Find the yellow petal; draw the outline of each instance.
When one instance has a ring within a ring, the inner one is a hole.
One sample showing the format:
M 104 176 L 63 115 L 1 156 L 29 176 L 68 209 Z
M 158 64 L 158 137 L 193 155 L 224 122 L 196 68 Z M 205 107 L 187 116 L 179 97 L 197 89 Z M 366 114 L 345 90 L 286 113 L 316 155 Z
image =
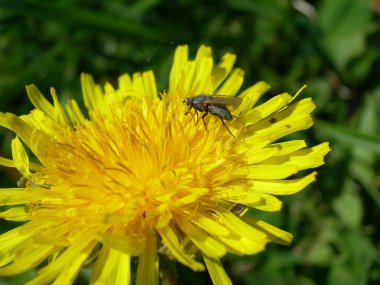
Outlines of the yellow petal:
M 254 156 L 256 154 L 260 156 L 260 150 L 267 146 L 269 143 L 270 145 L 270 140 L 267 138 L 263 136 L 259 136 L 261 137 L 257 137 L 257 138 L 253 144 L 245 142 L 246 141 L 239 143 L 239 145 L 237 147 L 237 153 L 240 154 L 244 154 L 248 157 L 252 155 Z
M 277 180 L 269 181 L 271 180 L 255 181 L 253 182 L 251 187 L 252 191 L 276 195 L 288 195 L 296 193 L 303 189 L 311 183 L 315 181 L 316 171 L 304 177 L 297 179 L 281 180 Z
M 152 71 L 148 71 L 143 73 L 138 72 L 133 74 L 132 85 L 132 89 L 133 91 L 132 96 L 140 98 L 150 98 L 155 97 L 159 94 L 157 94 L 157 89 L 155 80 L 154 75 Z
M 114 87 L 108 82 L 106 82 L 103 87 L 104 89 L 104 94 L 107 95 L 105 94 L 109 94 L 111 93 L 114 97 L 116 92 L 116 91 Z
M 210 234 L 217 235 L 226 236 L 230 234 L 231 233 L 229 229 L 215 220 L 210 217 L 207 216 L 209 215 L 205 212 L 206 213 L 202 213 L 202 215 L 198 215 L 196 212 L 194 215 L 194 219 L 193 217 L 192 222 L 200 227 Z
M 131 277 L 130 266 L 130 256 L 124 253 L 106 246 L 103 246 L 101 250 L 98 258 L 94 267 L 94 268 L 90 284 L 95 285 L 121 284 L 130 284 Z
M 146 97 L 157 97 L 158 95 L 158 93 L 154 74 L 151 70 L 143 73 L 143 81 Z
M 243 221 L 238 217 L 231 212 L 224 209 L 220 207 L 219 207 L 215 209 L 214 210 L 224 224 L 233 231 L 233 232 L 242 237 L 247 237 L 254 241 L 260 241 L 265 240 L 266 236 L 265 234 L 257 230 L 249 225 Z
M 259 241 L 251 239 L 250 237 L 242 236 L 239 241 L 245 248 L 245 250 L 244 254 L 247 255 L 253 255 L 258 253 L 264 250 L 268 241 L 267 238 L 266 236 L 266 238 Z
M 146 237 L 146 245 L 143 254 L 139 256 L 139 261 L 138 265 L 136 281 L 136 285 L 152 285 L 159 284 L 158 260 L 157 249 L 157 243 L 156 238 L 154 232 L 149 232 Z
M 256 150 L 253 148 L 249 149 L 245 155 L 248 164 L 253 164 L 258 163 L 264 161 L 273 156 L 277 154 L 278 152 L 277 148 L 269 146 L 261 149 L 257 150 Z
M 16 221 L 25 221 L 30 220 L 30 218 L 28 212 L 27 212 L 25 207 L 15 207 L 13 208 L 12 208 L 2 212 L 0 212 L 0 218 L 7 220 Z M 1 204 L 2 204 L 1 200 L 0 203 Z
M 322 143 L 322 144 L 315 146 L 311 148 L 307 148 L 296 151 L 287 155 L 277 157 L 273 157 L 269 159 L 265 163 L 277 163 L 297 165 L 300 171 L 304 169 L 314 168 L 324 164 L 324 158 L 326 154 L 330 151 L 329 144 L 327 143 Z
M 20 173 L 29 180 L 30 180 L 32 176 L 29 170 L 29 159 L 27 154 L 18 137 L 16 137 L 16 138 L 12 140 L 12 153 L 13 159 L 15 166 Z
M 279 211 L 282 207 L 282 202 L 274 196 L 263 193 L 249 192 L 248 192 L 238 196 L 233 197 L 229 197 L 225 200 L 239 204 L 242 204 L 252 208 L 255 208 L 260 210 L 273 212 L 274 211 Z
M 216 92 L 217 94 L 224 95 L 228 95 L 232 96 L 236 94 L 239 90 L 242 84 L 243 84 L 244 76 L 244 71 L 238 68 L 237 68 L 233 70 L 231 74 L 223 84 Z
M 38 245 L 40 246 L 29 247 L 25 253 L 14 258 L 14 262 L 0 268 L 0 275 L 5 276 L 13 275 L 21 273 L 37 266 L 44 260 L 52 253 L 54 249 L 54 245 Z M 32 281 L 30 284 L 34 283 Z M 36 284 L 41 284 L 40 282 Z
M 45 97 L 38 89 L 35 85 L 27 85 L 26 88 L 27 93 L 30 100 L 35 107 L 40 110 L 47 115 L 52 118 L 54 118 L 54 113 L 55 113 L 53 105 L 48 101 Z
M 65 113 L 63 108 L 58 99 L 56 92 L 54 88 L 51 88 L 50 91 L 53 98 L 54 106 L 54 113 L 53 120 L 61 125 L 66 126 L 66 125 L 69 126 L 70 124 L 70 122 Z
M 173 63 L 170 73 L 169 88 L 169 93 L 176 92 L 174 91 L 178 88 L 179 82 L 181 79 L 183 65 L 184 66 L 188 60 L 188 46 L 186 45 L 181 45 L 183 46 L 178 46 L 175 51 Z
M 85 118 L 76 101 L 72 99 L 70 101 L 69 99 L 66 105 L 66 109 L 68 113 L 70 119 L 73 125 L 79 124 L 83 124 L 85 120 Z
M 180 207 L 184 205 L 189 204 L 198 200 L 203 196 L 205 196 L 207 193 L 208 195 L 209 189 L 207 188 L 192 188 L 190 193 L 181 198 L 177 199 L 176 200 L 176 201 L 172 203 L 174 209 L 175 208 Z
M 262 81 L 260 81 L 242 92 L 240 96 L 243 100 L 242 102 L 236 110 L 235 112 L 238 117 L 242 113 L 246 114 L 245 113 L 249 112 L 252 108 L 265 92 L 269 90 L 270 86 L 266 83 Z
M 254 124 L 267 117 L 278 110 L 279 110 L 288 104 L 292 97 L 288 93 L 284 93 L 276 96 L 270 99 L 264 103 L 247 112 L 244 117 L 247 126 L 250 125 Z
M 297 173 L 298 169 L 297 165 L 293 164 L 289 164 L 277 165 L 275 164 L 269 165 L 263 164 L 265 165 L 250 165 L 243 168 L 239 168 L 233 171 L 233 175 L 240 176 L 244 176 L 249 179 L 283 179 L 288 177 L 296 173 Z
M 78 235 L 73 241 L 70 247 L 69 247 L 57 258 L 52 262 L 45 267 L 40 270 L 36 278 L 29 282 L 30 285 L 46 284 L 54 280 L 62 271 L 67 266 L 74 261 L 76 257 L 84 251 L 88 249 L 88 245 L 93 243 L 92 239 L 95 233 L 91 230 Z
M 38 201 L 43 198 L 47 198 L 47 197 L 50 193 L 47 192 L 50 190 L 43 188 L 33 187 L 29 190 L 24 188 L 9 188 L 1 189 L 0 191 L 1 195 L 0 196 L 0 201 L 1 205 L 14 205 L 25 204 L 33 202 Z
M 281 200 L 280 200 L 274 196 L 268 194 L 262 193 L 255 193 L 251 195 L 254 195 L 260 197 L 260 202 L 256 204 L 252 204 L 252 207 L 257 209 L 259 210 L 271 212 L 278 211 L 282 210 L 281 209 L 283 204 Z
M 295 140 L 291 141 L 287 141 L 278 143 L 271 144 L 268 148 L 276 148 L 277 150 L 277 154 L 276 152 L 275 156 L 279 156 L 288 155 L 286 154 L 292 153 L 302 148 L 306 147 L 306 142 L 303 140 Z
M 212 51 L 210 47 L 203 45 L 202 45 L 198 48 L 195 60 L 198 63 L 196 64 L 201 64 L 202 61 L 206 58 L 210 58 L 212 53 Z
M 213 283 L 213 284 L 224 285 L 232 285 L 232 283 L 225 271 L 219 259 L 215 258 L 209 257 L 208 256 L 203 254 L 203 258 Z
M 8 263 L 14 259 L 8 257 L 12 256 L 14 257 L 16 253 L 15 248 L 17 247 L 33 235 L 34 232 L 39 229 L 36 223 L 29 222 L 22 226 L 18 227 L 0 235 L 0 266 Z
M 271 241 L 279 244 L 288 245 L 292 242 L 293 236 L 293 235 L 276 227 L 269 224 L 265 222 L 255 218 L 249 215 L 245 215 L 244 217 L 243 215 L 243 220 L 254 227 L 264 232 L 266 232 L 269 237 Z
M 15 115 L 10 113 L 0 113 L 0 126 L 2 126 L 8 129 L 14 131 L 30 148 L 30 140 L 33 134 L 33 128 L 31 127 L 25 122 L 21 119 Z
M 132 94 L 131 94 L 133 90 L 131 76 L 130 78 L 129 74 L 122 74 L 118 79 L 118 87 L 121 92 L 122 90 L 123 97 L 132 96 Z
M 180 262 L 186 266 L 190 267 L 193 271 L 202 271 L 204 270 L 204 266 L 200 263 L 195 261 L 182 250 L 180 244 L 174 231 L 170 226 L 167 227 L 159 229 L 159 232 L 162 239 L 163 244 L 169 249 L 171 254 Z
M 300 94 L 303 90 L 307 88 L 307 85 L 306 84 L 304 85 L 298 90 L 297 91 L 296 93 L 292 98 L 290 102 L 296 101 L 295 100 Z
M 84 102 L 85 105 L 88 110 L 98 110 L 103 108 L 104 107 L 103 100 L 103 93 L 100 86 L 95 84 L 93 79 L 91 75 L 82 72 L 81 77 L 81 84 Z
M 213 91 L 209 83 L 209 78 L 213 68 L 213 60 L 211 54 L 211 49 L 208 47 L 202 45 L 198 50 L 195 60 L 195 66 L 196 64 L 194 76 L 189 76 L 189 79 L 193 79 L 191 81 L 189 92 L 191 94 L 197 95 L 203 93 L 209 94 Z
M 197 66 L 195 61 L 187 61 L 183 66 L 182 70 L 181 70 L 177 88 L 177 91 L 180 95 L 182 91 L 183 92 L 188 96 L 189 95 L 194 96 L 199 94 L 191 94 L 191 92 L 195 93 L 196 92 L 202 92 L 204 91 L 199 91 L 199 84 L 195 87 L 196 84 L 193 79 L 195 75 L 196 69 Z
M 143 82 L 142 78 L 142 74 L 139 72 L 137 72 L 133 74 L 132 79 L 133 92 L 134 96 L 141 98 L 145 97 L 146 96 Z
M 69 285 L 73 284 L 83 264 L 88 257 L 91 253 L 97 243 L 96 241 L 92 241 L 91 243 L 86 246 L 83 250 L 79 252 L 71 262 L 63 269 L 55 280 L 52 284 L 55 285 Z
M 217 258 L 226 255 L 226 249 L 222 244 L 211 237 L 203 230 L 195 226 L 185 218 L 177 217 L 178 224 L 181 228 L 197 247 L 205 254 L 209 256 Z
M 285 109 L 280 112 L 271 115 L 259 122 L 248 127 L 246 132 L 250 135 L 246 140 L 247 143 L 251 143 L 259 137 L 266 137 L 270 139 L 270 141 L 275 141 L 282 137 L 294 132 L 305 129 L 309 128 L 312 124 L 312 119 L 310 114 L 315 107 L 310 98 L 305 99 L 300 101 Z
M 62 127 L 61 125 L 38 109 L 33 109 L 28 115 L 20 116 L 20 120 L 21 118 L 29 127 L 33 129 L 33 133 L 32 135 L 41 133 L 45 134 L 45 137 L 49 138 L 50 136 L 49 141 L 51 137 L 55 137 L 57 138 L 62 134 L 59 134 L 59 131 L 61 131 Z M 33 137 L 29 139 L 30 143 L 34 139 Z
M 247 250 L 247 248 L 240 242 L 241 236 L 240 236 L 236 234 L 232 234 L 229 236 L 221 236 L 215 235 L 214 238 L 224 244 L 230 253 L 238 255 L 242 255 L 246 254 Z
M 14 161 L 12 160 L 1 157 L 0 158 L 0 165 L 8 167 L 15 167 Z
M 101 242 L 105 245 L 113 248 L 123 252 L 128 255 L 135 256 L 141 255 L 144 249 L 145 243 L 144 236 L 129 235 L 112 233 L 111 234 L 105 233 L 98 233 L 98 237 Z
M 114 274 L 110 280 L 112 285 L 113 284 L 130 284 L 131 276 L 130 272 L 131 260 L 130 256 L 127 255 L 119 252 L 117 252 L 118 261 L 118 265 Z
M 218 64 L 213 70 L 211 76 L 211 88 L 213 91 L 217 89 L 219 85 L 223 82 L 224 78 L 225 80 L 231 71 L 236 59 L 236 55 L 228 53 L 226 53 L 222 58 Z

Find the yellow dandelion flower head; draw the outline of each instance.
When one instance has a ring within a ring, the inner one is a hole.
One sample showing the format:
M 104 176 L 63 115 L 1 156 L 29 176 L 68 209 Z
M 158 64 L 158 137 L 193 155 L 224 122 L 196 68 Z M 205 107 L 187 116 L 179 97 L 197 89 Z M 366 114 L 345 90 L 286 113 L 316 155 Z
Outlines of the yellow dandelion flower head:
M 329 148 L 327 143 L 308 148 L 303 140 L 275 142 L 288 134 L 309 128 L 312 124 L 311 112 L 315 108 L 310 98 L 294 101 L 294 96 L 284 92 L 257 106 L 257 101 L 270 87 L 262 81 L 240 92 L 245 72 L 238 68 L 233 68 L 236 56 L 227 52 L 215 67 L 210 48 L 205 46 L 200 47 L 194 60 L 189 60 L 187 45 L 176 48 L 167 91 L 158 92 L 152 71 L 119 76 L 117 88 L 106 82 L 103 88 L 95 83 L 90 75 L 82 74 L 81 80 L 84 102 L 88 114 L 83 114 L 76 101 L 70 100 L 62 107 L 54 90 L 51 89 L 52 103 L 33 85 L 27 87 L 27 94 L 36 108 L 27 115 L 19 116 L 9 113 L 0 113 L 0 125 L 15 132 L 17 136 L 12 142 L 12 159 L 0 158 L 1 165 L 17 168 L 24 180 L 17 188 L 1 189 L 0 205 L 12 206 L 0 213 L 1 218 L 16 221 L 24 221 L 23 225 L 0 235 L 0 275 L 13 275 L 35 267 L 47 259 L 47 265 L 41 268 L 30 284 L 71 284 L 84 264 L 91 259 L 95 259 L 91 283 L 96 284 L 129 284 L 131 277 L 131 257 L 139 258 L 135 280 L 137 284 L 158 284 L 159 254 L 165 255 L 197 271 L 208 269 L 214 284 L 231 284 L 219 260 L 228 252 L 239 255 L 251 255 L 263 250 L 268 242 L 287 244 L 293 239 L 290 234 L 247 214 L 247 209 L 253 208 L 265 211 L 279 211 L 282 203 L 276 196 L 296 193 L 315 180 L 315 172 L 296 178 L 291 176 L 303 170 L 320 166 Z M 28 147 L 33 154 L 34 163 L 30 161 L 24 146 Z

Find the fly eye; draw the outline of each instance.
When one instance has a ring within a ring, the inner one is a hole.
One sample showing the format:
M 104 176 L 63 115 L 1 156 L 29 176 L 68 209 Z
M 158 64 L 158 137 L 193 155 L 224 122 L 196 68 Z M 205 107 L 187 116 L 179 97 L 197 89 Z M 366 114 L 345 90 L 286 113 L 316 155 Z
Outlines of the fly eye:
M 190 102 L 189 98 L 185 98 L 187 99 L 183 100 L 183 102 L 185 105 L 185 106 L 189 107 L 191 105 Z

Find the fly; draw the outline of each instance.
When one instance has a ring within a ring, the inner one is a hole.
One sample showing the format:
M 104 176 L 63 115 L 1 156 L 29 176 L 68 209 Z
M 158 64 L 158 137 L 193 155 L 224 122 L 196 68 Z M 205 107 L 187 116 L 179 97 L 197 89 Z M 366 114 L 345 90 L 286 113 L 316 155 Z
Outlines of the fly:
M 204 113 L 202 116 L 202 120 L 205 127 L 207 130 L 206 124 L 204 120 L 205 116 L 209 113 L 218 117 L 231 135 L 235 137 L 232 133 L 228 128 L 224 121 L 225 120 L 231 121 L 234 117 L 227 108 L 227 106 L 231 106 L 238 107 L 242 101 L 241 98 L 229 96 L 219 95 L 207 95 L 201 94 L 196 96 L 187 98 L 182 102 L 190 109 L 194 109 L 197 116 L 198 121 L 198 111 Z

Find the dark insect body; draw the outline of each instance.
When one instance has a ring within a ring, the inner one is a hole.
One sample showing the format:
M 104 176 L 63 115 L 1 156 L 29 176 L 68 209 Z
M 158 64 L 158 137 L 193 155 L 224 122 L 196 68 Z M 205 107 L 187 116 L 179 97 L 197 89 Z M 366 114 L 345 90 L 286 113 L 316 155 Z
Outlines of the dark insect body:
M 235 137 L 232 133 L 228 128 L 224 121 L 225 120 L 231 121 L 234 117 L 226 107 L 230 105 L 235 107 L 239 106 L 241 102 L 241 98 L 234 97 L 230 96 L 216 95 L 207 95 L 201 94 L 196 96 L 187 98 L 182 102 L 190 109 L 194 109 L 197 116 L 198 121 L 198 111 L 204 113 L 202 116 L 202 120 L 205 127 L 207 130 L 206 124 L 204 120 L 205 116 L 209 113 L 216 116 L 221 119 L 223 124 L 231 135 Z

